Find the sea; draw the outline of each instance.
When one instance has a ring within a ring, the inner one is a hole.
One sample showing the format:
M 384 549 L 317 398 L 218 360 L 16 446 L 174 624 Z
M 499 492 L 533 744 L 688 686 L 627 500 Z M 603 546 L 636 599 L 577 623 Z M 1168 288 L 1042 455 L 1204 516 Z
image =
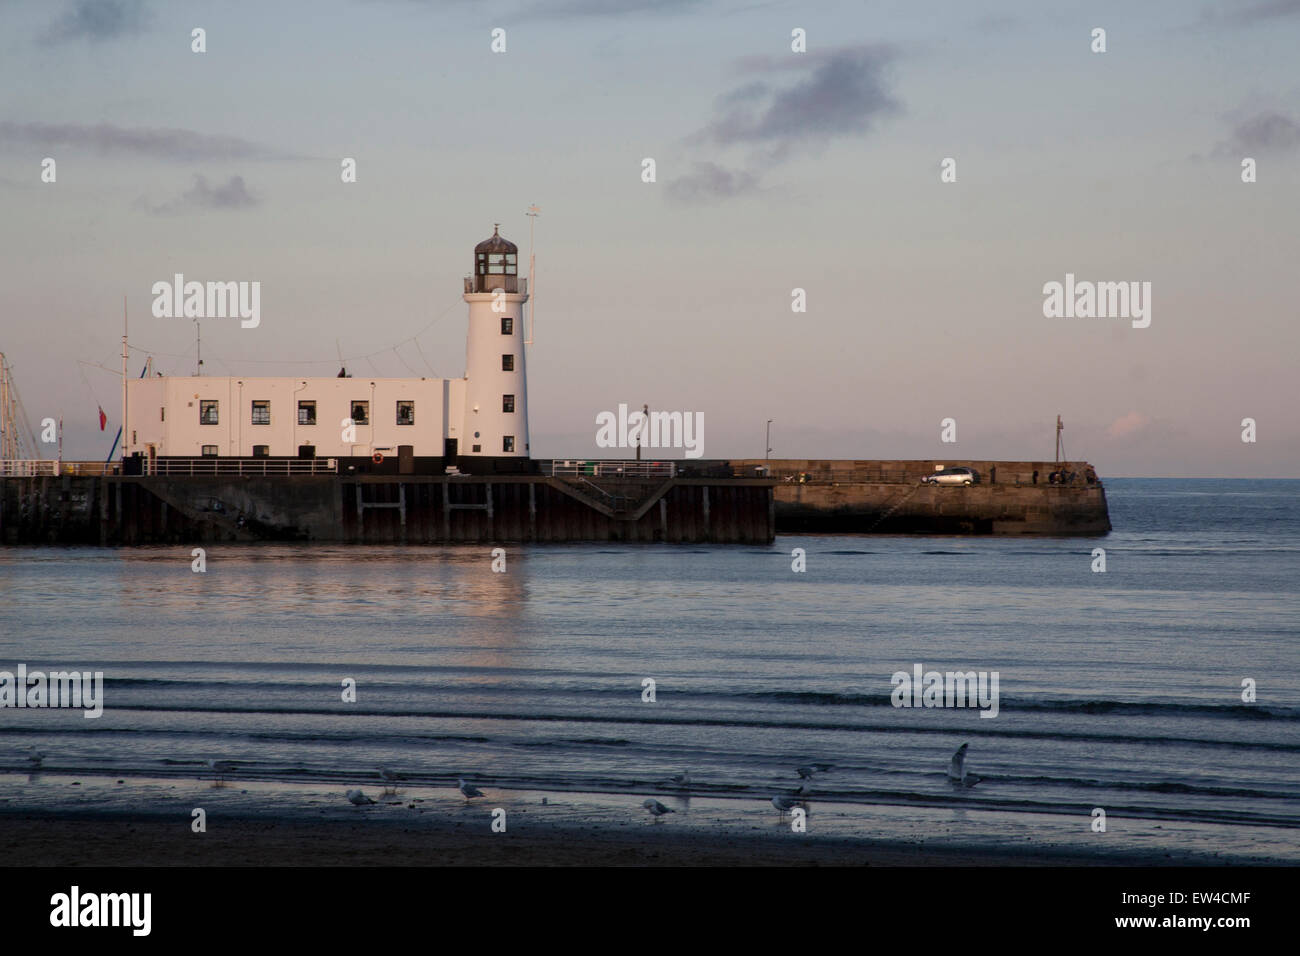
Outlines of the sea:
M 0 708 L 0 810 L 138 807 L 218 785 L 209 759 L 233 764 L 219 798 L 226 807 L 309 815 L 358 786 L 379 797 L 384 766 L 429 807 L 464 803 L 455 785 L 462 776 L 496 799 L 566 807 L 571 819 L 644 819 L 641 801 L 654 796 L 678 812 L 668 825 L 786 826 L 770 797 L 800 795 L 812 830 L 917 842 L 1129 848 L 1251 862 L 1300 863 L 1300 480 L 1111 479 L 1105 483 L 1114 532 L 1097 538 L 780 535 L 771 546 L 505 545 L 503 559 L 488 546 L 207 545 L 200 573 L 190 546 L 125 548 L 0 547 L 0 669 L 103 671 L 103 716 L 90 720 L 77 710 Z M 922 670 L 998 674 L 997 716 L 975 707 L 895 707 L 893 674 Z M 950 757 L 965 743 L 968 784 L 949 780 Z

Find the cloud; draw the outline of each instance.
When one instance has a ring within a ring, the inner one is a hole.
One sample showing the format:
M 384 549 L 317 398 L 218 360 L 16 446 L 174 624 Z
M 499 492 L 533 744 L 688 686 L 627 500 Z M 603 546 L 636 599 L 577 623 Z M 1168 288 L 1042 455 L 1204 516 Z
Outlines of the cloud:
M 564 0 L 564 2 L 540 2 L 525 8 L 517 15 L 516 19 L 565 19 L 587 17 L 619 16 L 628 14 L 647 13 L 665 14 L 697 8 L 708 0 Z
M 696 161 L 691 172 L 669 183 L 667 197 L 679 201 L 719 199 L 746 195 L 758 191 L 761 171 L 785 161 L 800 147 L 817 148 L 836 138 L 859 137 L 871 131 L 880 118 L 901 112 L 903 107 L 892 91 L 885 72 L 896 55 L 892 47 L 873 45 L 830 50 L 820 54 L 794 54 L 777 57 L 746 57 L 734 64 L 740 73 L 764 73 L 762 78 L 748 80 L 716 98 L 713 118 L 706 126 L 685 138 L 689 146 L 749 147 L 749 168 L 729 169 L 712 161 Z
M 154 206 L 142 197 L 133 202 L 134 208 L 156 215 L 171 215 L 193 210 L 214 209 L 233 209 L 250 208 L 261 204 L 261 198 L 248 190 L 242 176 L 232 175 L 227 182 L 211 186 L 204 175 L 195 174 L 194 185 L 177 199 Z
M 1232 7 L 1224 18 L 1242 23 L 1251 23 L 1300 15 L 1300 0 L 1267 0 L 1267 2 L 1259 3 L 1243 8 L 1239 6 Z
M 50 24 L 39 38 L 42 43 L 50 45 L 82 39 L 97 42 L 113 39 L 141 32 L 146 24 L 147 16 L 142 0 L 74 0 L 60 17 Z
M 60 148 L 84 148 L 107 154 L 121 153 L 181 162 L 257 159 L 278 159 L 299 158 L 238 137 L 206 134 L 184 129 L 154 128 L 126 128 L 104 123 L 94 125 L 31 123 L 0 121 L 0 145 L 28 145 L 43 149 L 49 154 Z
M 902 106 L 892 93 L 885 72 L 895 55 L 892 48 L 874 45 L 836 50 L 823 55 L 793 54 L 778 61 L 752 58 L 741 65 L 746 69 L 781 70 L 800 69 L 803 75 L 781 87 L 765 81 L 752 81 L 718 98 L 714 119 L 694 137 L 724 146 L 738 144 L 769 144 L 781 151 L 802 144 L 820 144 L 837 137 L 860 136 L 870 131 L 878 119 L 902 111 Z
M 698 161 L 693 164 L 692 172 L 669 182 L 667 188 L 669 199 L 681 202 L 697 202 L 742 196 L 756 191 L 758 187 L 758 175 L 745 170 L 729 170 L 715 163 Z
M 1235 126 L 1228 148 L 1230 152 L 1237 153 L 1244 151 L 1284 151 L 1300 146 L 1300 124 L 1288 117 L 1276 112 L 1263 112 L 1247 118 Z
M 1130 437 L 1146 429 L 1151 423 L 1151 419 L 1136 411 L 1131 411 L 1112 422 L 1106 429 L 1106 434 L 1112 438 L 1125 438 Z

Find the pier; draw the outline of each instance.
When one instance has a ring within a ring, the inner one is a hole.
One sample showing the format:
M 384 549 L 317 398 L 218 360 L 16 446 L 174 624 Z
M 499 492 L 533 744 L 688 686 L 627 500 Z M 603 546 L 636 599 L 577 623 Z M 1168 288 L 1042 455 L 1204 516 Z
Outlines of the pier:
M 731 462 L 737 473 L 768 473 L 774 480 L 776 526 L 779 533 L 980 534 L 1005 535 L 1091 536 L 1107 534 L 1111 529 L 1104 487 L 1088 462 L 961 460 L 846 460 L 750 459 Z M 921 478 L 951 464 L 972 467 L 981 478 L 971 486 L 922 485 Z M 1052 482 L 1052 476 L 1065 471 L 1066 482 Z
M 126 545 L 274 541 L 423 544 L 601 541 L 765 544 L 775 539 L 771 479 L 618 474 L 457 476 L 405 475 L 287 474 L 179 475 L 50 474 L 0 478 L 0 544 Z

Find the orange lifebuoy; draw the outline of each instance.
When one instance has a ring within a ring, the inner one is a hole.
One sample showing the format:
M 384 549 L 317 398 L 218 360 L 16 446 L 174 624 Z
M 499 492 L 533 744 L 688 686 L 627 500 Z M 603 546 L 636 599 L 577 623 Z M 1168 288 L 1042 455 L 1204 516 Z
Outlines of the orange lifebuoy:
M 372 460 L 375 464 L 379 464 L 383 462 L 384 458 L 381 452 L 376 451 L 372 456 Z

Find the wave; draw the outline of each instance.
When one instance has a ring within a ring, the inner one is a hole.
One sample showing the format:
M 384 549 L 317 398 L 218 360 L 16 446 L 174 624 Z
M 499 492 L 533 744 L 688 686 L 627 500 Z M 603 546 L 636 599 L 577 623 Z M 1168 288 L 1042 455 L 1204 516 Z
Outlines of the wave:
M 1270 720 L 1300 721 L 1300 708 L 1242 704 L 1209 704 L 1167 701 L 1151 701 L 1143 702 L 1107 699 L 1022 699 L 1001 695 L 999 701 L 1000 711 L 1050 712 L 1132 716 L 1188 715 Z M 725 694 L 720 696 L 816 706 L 859 706 L 868 707 L 893 706 L 890 693 L 871 694 L 811 691 L 755 691 Z M 678 692 L 685 698 L 689 692 Z

